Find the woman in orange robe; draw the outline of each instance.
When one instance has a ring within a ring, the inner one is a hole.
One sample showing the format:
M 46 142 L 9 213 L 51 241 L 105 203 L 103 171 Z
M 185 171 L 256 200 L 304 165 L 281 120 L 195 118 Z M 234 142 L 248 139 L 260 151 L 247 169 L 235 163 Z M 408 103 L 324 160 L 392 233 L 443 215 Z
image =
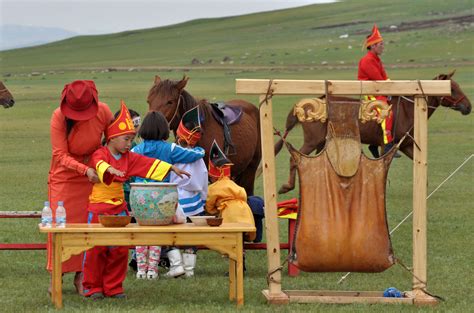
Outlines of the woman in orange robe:
M 113 119 L 112 113 L 107 105 L 98 101 L 98 95 L 96 87 L 93 81 L 79 80 L 66 85 L 62 93 L 60 107 L 53 112 L 51 120 L 51 134 L 52 156 L 48 179 L 48 196 L 53 212 L 53 216 L 59 200 L 63 200 L 67 215 L 67 223 L 87 223 L 87 215 L 88 199 L 94 183 L 99 181 L 95 170 L 87 165 L 93 152 L 100 147 L 103 134 Z M 75 272 L 74 285 L 78 293 L 82 293 L 82 264 L 83 254 L 72 257 L 62 264 L 62 273 Z M 52 271 L 52 260 L 51 237 L 48 236 L 48 249 L 47 270 Z

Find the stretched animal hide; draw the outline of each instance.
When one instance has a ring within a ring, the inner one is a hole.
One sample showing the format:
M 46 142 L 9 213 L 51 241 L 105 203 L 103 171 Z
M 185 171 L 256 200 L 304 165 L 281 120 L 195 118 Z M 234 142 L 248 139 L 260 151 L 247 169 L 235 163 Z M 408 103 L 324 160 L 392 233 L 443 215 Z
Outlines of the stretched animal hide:
M 300 184 L 300 209 L 298 216 L 296 235 L 296 263 L 301 270 L 311 272 L 338 272 L 342 271 L 361 272 L 380 272 L 390 267 L 394 261 L 387 223 L 385 207 L 385 190 L 388 171 L 395 150 L 379 159 L 370 159 L 361 153 L 357 116 L 359 105 L 352 103 L 331 102 L 329 106 L 327 143 L 325 148 L 318 156 L 311 157 L 304 155 L 293 149 L 291 153 L 297 164 Z

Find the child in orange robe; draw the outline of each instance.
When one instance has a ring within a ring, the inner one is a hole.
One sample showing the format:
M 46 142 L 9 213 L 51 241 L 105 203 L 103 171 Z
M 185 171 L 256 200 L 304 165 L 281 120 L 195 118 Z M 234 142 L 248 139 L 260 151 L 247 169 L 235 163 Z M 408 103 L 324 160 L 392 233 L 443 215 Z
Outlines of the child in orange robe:
M 122 101 L 120 114 L 107 129 L 107 145 L 95 151 L 90 162 L 96 169 L 100 182 L 94 185 L 90 196 L 88 209 L 89 213 L 88 223 L 98 223 L 98 215 L 128 215 L 127 205 L 124 199 L 123 185 L 132 175 L 157 180 L 163 180 L 168 174 L 170 170 L 179 175 L 190 175 L 165 162 L 155 159 L 146 157 L 129 151 L 135 136 L 135 130 L 128 110 Z M 83 284 L 85 296 L 94 299 L 101 299 L 105 297 L 125 298 L 122 284 L 126 276 L 128 256 L 128 247 L 94 247 L 85 253 L 83 272 L 84 273 Z
M 247 223 L 255 226 L 252 211 L 247 202 L 247 195 L 245 189 L 237 185 L 230 177 L 232 164 L 214 140 L 209 155 L 209 178 L 212 183 L 208 187 L 208 193 L 205 210 L 212 215 L 220 215 L 223 219 L 223 223 L 231 223 L 236 222 Z M 257 237 L 255 232 L 244 233 L 244 241 L 252 241 Z

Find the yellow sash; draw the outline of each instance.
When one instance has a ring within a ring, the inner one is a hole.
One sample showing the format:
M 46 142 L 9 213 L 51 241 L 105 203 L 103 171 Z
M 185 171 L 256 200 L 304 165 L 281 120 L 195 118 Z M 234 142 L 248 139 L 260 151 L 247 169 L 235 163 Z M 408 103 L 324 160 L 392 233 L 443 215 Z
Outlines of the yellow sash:
M 102 183 L 94 184 L 91 194 L 89 198 L 90 203 L 105 203 L 115 205 L 121 205 L 124 201 L 124 197 L 123 184 L 118 182 L 112 182 L 109 186 Z

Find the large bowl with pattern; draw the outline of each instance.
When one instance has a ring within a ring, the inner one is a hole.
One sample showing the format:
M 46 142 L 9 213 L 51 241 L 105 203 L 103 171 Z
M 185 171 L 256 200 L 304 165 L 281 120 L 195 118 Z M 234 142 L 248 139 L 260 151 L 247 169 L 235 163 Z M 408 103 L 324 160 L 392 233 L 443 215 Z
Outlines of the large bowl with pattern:
M 132 213 L 138 224 L 143 226 L 166 225 L 172 224 L 173 217 L 175 214 L 178 202 L 177 184 L 173 183 L 131 183 L 130 202 Z

